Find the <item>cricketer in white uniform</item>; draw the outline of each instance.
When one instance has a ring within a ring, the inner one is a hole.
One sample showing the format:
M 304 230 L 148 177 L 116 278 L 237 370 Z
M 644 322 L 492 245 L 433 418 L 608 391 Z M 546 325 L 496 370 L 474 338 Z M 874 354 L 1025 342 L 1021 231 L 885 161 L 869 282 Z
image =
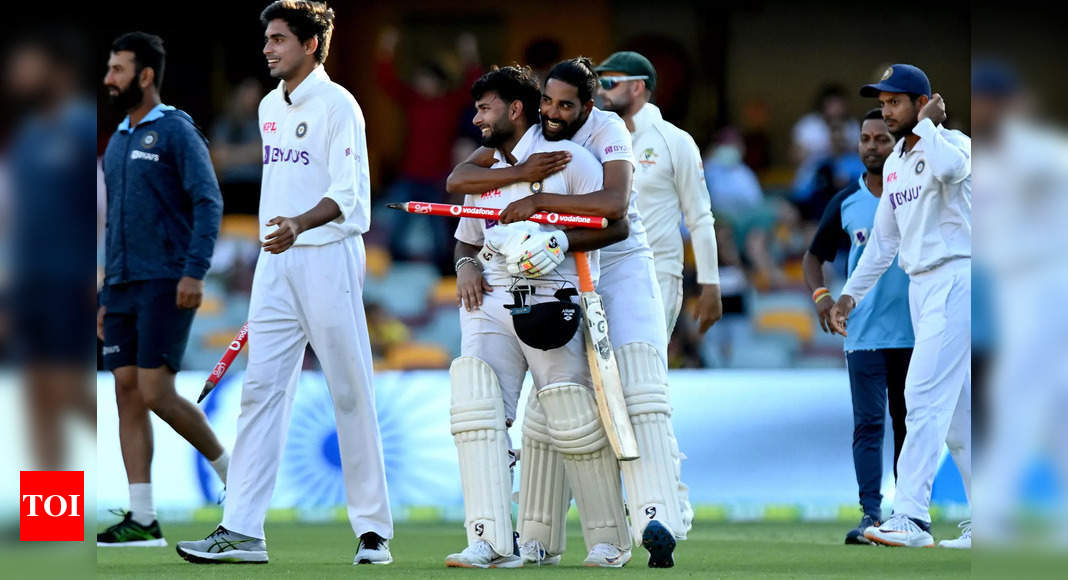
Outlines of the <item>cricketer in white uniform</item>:
M 906 437 L 899 458 L 893 517 L 880 526 L 867 528 L 864 535 L 872 541 L 895 546 L 931 546 L 934 540 L 929 532 L 931 487 L 939 465 L 944 443 L 948 444 L 970 497 L 971 389 L 970 353 L 971 263 L 971 141 L 965 134 L 935 124 L 945 118 L 941 95 L 931 96 L 930 84 L 922 70 L 910 65 L 896 64 L 886 71 L 879 83 L 864 86 L 861 96 L 878 96 L 889 128 L 900 139 L 883 167 L 884 191 L 877 208 L 873 230 L 867 247 L 832 312 L 832 324 L 844 335 L 846 318 L 856 303 L 860 302 L 897 255 L 900 266 L 909 276 L 910 309 L 916 342 L 906 379 Z M 918 101 L 910 101 L 908 94 L 919 95 Z
M 374 399 L 372 357 L 362 295 L 365 270 L 365 251 L 361 235 L 368 230 L 370 219 L 370 187 L 364 116 L 357 102 L 345 88 L 331 81 L 321 64 L 325 50 L 312 71 L 291 90 L 294 82 L 286 77 L 260 102 L 259 119 L 264 154 L 260 210 L 260 236 L 266 249 L 257 262 L 251 292 L 248 323 L 248 359 L 221 527 L 208 540 L 223 531 L 225 542 L 239 544 L 245 538 L 264 539 L 264 522 L 275 484 L 306 346 L 310 343 L 319 360 L 333 400 L 348 514 L 353 531 L 361 539 L 355 563 L 389 563 L 388 539 L 394 535 Z M 285 66 L 288 58 L 309 58 L 295 36 L 283 37 L 278 43 L 296 43 L 296 57 L 287 46 L 275 46 L 276 36 L 292 34 L 283 15 L 269 21 L 264 51 L 270 65 Z M 300 231 L 290 247 L 273 245 L 270 224 L 282 223 L 274 233 L 281 233 L 292 219 L 300 220 L 331 204 L 337 206 L 319 226 Z M 218 559 L 238 556 L 229 550 Z
M 641 459 L 621 463 L 634 538 L 650 552 L 649 567 L 671 567 L 676 538 L 684 539 L 691 526 L 693 514 L 686 487 L 681 481 L 681 459 L 670 418 L 671 410 L 667 382 L 667 325 L 652 253 L 648 243 L 635 191 L 629 190 L 627 213 L 630 226 L 628 239 L 601 249 L 601 277 L 596 289 L 602 297 L 608 319 L 610 339 L 615 349 L 626 402 L 639 446 Z M 598 82 L 589 59 L 582 57 L 558 63 L 550 72 L 544 90 L 541 110 L 543 131 L 552 139 L 569 139 L 593 153 L 609 176 L 613 162 L 625 161 L 633 172 L 632 137 L 619 115 L 593 108 L 592 97 Z M 568 207 L 568 198 L 546 198 L 544 193 L 532 196 L 537 202 L 527 205 L 520 213 L 527 213 L 532 208 L 572 213 L 603 214 L 606 210 L 596 194 L 576 197 L 574 206 Z M 552 518 L 555 534 L 563 535 L 563 516 L 567 509 L 566 489 L 553 488 L 554 499 L 543 498 L 544 505 L 564 510 Z M 524 553 L 526 560 L 543 560 Z M 538 413 L 532 406 L 526 413 Z M 520 533 L 524 525 L 521 514 Z
M 656 73 L 650 61 L 635 51 L 621 51 L 613 54 L 594 70 L 601 74 L 599 92 L 605 109 L 619 114 L 630 129 L 637 163 L 633 183 L 638 207 L 654 257 L 656 274 L 662 295 L 667 332 L 670 337 L 680 312 L 683 300 L 683 242 L 679 225 L 683 218 L 690 233 L 696 266 L 698 284 L 703 286 L 699 312 L 702 333 L 722 316 L 722 309 L 719 291 L 718 254 L 713 216 L 699 149 L 689 134 L 663 119 L 659 107 L 647 101 L 655 88 Z
M 556 254 L 563 258 L 552 275 L 534 279 L 519 278 L 503 257 L 510 246 L 519 246 L 534 232 L 555 233 L 562 244 L 568 243 L 556 227 L 523 222 L 504 226 L 495 220 L 462 218 L 456 231 L 458 284 L 482 263 L 482 280 L 492 286 L 473 307 L 468 299 L 461 309 L 462 351 L 449 370 L 452 381 L 451 426 L 458 452 L 464 498 L 468 548 L 445 559 L 447 567 L 522 567 L 523 560 L 514 555 L 507 425 L 512 422 L 525 373 L 529 368 L 537 391 L 528 398 L 539 401 L 545 412 L 534 418 L 527 414 L 521 470 L 520 514 L 531 510 L 528 499 L 532 472 L 545 468 L 549 479 L 570 482 L 584 526 L 584 537 L 590 554 L 585 563 L 618 568 L 631 557 L 617 461 L 611 450 L 594 400 L 582 333 L 577 331 L 560 346 L 542 351 L 521 340 L 508 306 L 520 297 L 527 307 L 555 301 L 554 294 L 559 288 L 579 287 L 575 259 L 558 245 Z M 485 144 L 494 146 L 494 167 L 505 168 L 524 161 L 533 153 L 561 149 L 561 144 L 547 142 L 536 122 L 537 84 L 530 70 L 504 66 L 481 77 L 472 89 L 478 111 L 473 122 L 483 130 Z M 601 167 L 589 153 L 571 142 L 565 145 L 573 160 L 564 170 L 535 183 L 519 182 L 467 197 L 467 205 L 498 209 L 543 187 L 571 195 L 601 189 Z M 537 461 L 547 447 L 556 450 L 563 461 L 549 465 Z M 597 251 L 587 253 L 593 280 L 598 276 Z M 506 113 L 527 104 L 530 111 L 510 120 Z M 581 313 L 576 301 L 567 320 L 578 322 Z M 530 422 L 536 421 L 537 437 L 527 445 Z M 478 252 L 478 260 L 460 254 Z M 502 152 L 510 147 L 511 161 Z

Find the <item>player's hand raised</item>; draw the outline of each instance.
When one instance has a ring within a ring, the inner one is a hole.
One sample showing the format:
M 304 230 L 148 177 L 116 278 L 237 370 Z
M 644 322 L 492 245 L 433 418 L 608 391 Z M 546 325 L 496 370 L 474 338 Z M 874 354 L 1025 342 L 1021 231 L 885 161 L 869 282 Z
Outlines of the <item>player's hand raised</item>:
M 477 261 L 469 261 L 459 267 L 457 274 L 457 290 L 458 306 L 465 307 L 468 312 L 478 310 L 482 303 L 482 296 L 484 292 L 493 292 L 492 288 L 484 277 Z
M 829 322 L 832 333 L 837 333 L 847 337 L 846 322 L 850 314 L 855 307 L 855 299 L 844 293 L 830 310 L 829 317 Z
M 298 219 L 278 216 L 267 222 L 266 226 L 279 226 L 276 230 L 266 235 L 263 247 L 265 251 L 275 254 L 281 253 L 291 247 L 299 235 L 304 230 Z
M 918 114 L 918 121 L 922 121 L 926 118 L 930 118 L 935 125 L 941 124 L 947 117 L 945 109 L 945 103 L 942 97 L 939 93 L 934 93 L 927 103 L 921 109 Z
M 516 166 L 521 172 L 522 181 L 530 182 L 538 182 L 564 169 L 571 159 L 571 154 L 566 151 L 556 151 L 554 152 L 541 152 L 532 154 L 523 162 Z

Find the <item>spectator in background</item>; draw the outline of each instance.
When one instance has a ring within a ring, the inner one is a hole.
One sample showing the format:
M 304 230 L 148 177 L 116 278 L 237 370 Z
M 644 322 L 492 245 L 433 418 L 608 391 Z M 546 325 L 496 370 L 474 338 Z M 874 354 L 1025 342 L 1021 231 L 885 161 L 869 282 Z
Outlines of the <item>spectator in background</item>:
M 524 50 L 524 63 L 532 69 L 540 87 L 544 87 L 549 73 L 553 65 L 562 59 L 562 48 L 560 42 L 553 38 L 540 38 L 530 42 Z
M 444 220 L 412 216 L 380 207 L 386 203 L 415 200 L 437 202 L 444 202 L 444 181 L 452 168 L 453 148 L 459 133 L 459 115 L 469 104 L 468 88 L 481 74 L 476 40 L 472 34 L 462 34 L 457 41 L 457 52 L 465 69 L 463 79 L 453 90 L 448 87 L 448 76 L 437 62 L 426 60 L 418 64 L 410 84 L 401 80 L 396 73 L 396 48 L 400 40 L 399 31 L 388 28 L 379 38 L 376 71 L 379 84 L 404 112 L 406 123 L 403 156 L 398 176 L 387 192 L 374 218 L 375 222 L 382 223 L 389 233 L 391 255 L 398 259 L 408 259 L 430 253 L 443 273 L 452 274 L 452 243 Z M 432 237 L 425 250 L 411 251 L 407 239 L 408 227 L 416 222 L 432 229 Z
M 236 87 L 227 110 L 211 127 L 211 155 L 218 175 L 223 196 L 225 213 L 240 213 L 256 215 L 258 211 L 260 182 L 263 160 L 263 155 L 258 122 L 258 107 L 263 94 L 262 86 L 254 78 L 247 78 Z
M 831 126 L 835 123 L 844 123 L 846 132 L 844 139 L 846 143 L 852 144 L 858 142 L 860 130 L 857 121 L 849 116 L 846 92 L 842 86 L 835 84 L 828 84 L 821 88 L 813 110 L 800 118 L 793 128 L 793 155 L 795 162 L 802 166 L 826 155 L 831 150 Z
M 21 115 L 6 153 L 11 192 L 10 206 L 1 208 L 5 232 L 9 226 L 11 271 L 3 307 L 11 321 L 10 337 L 16 361 L 22 364 L 26 404 L 25 416 L 32 448 L 35 468 L 48 470 L 63 469 L 67 464 L 64 423 L 69 415 L 76 415 L 96 430 L 96 402 L 92 375 L 93 341 L 85 331 L 92 323 L 94 306 L 94 213 L 95 109 L 84 93 L 84 39 L 74 30 L 59 26 L 32 32 L 15 41 L 6 57 L 5 86 L 10 111 Z
M 714 214 L 735 217 L 743 216 L 759 207 L 763 202 L 763 195 L 759 181 L 754 172 L 742 162 L 745 152 L 745 147 L 741 135 L 733 127 L 725 127 L 718 132 L 713 143 L 705 153 L 704 166 L 705 178 L 711 200 L 711 206 Z
M 858 180 L 865 170 L 854 142 L 848 141 L 849 125 L 841 121 L 835 121 L 830 124 L 831 146 L 827 152 L 798 172 L 796 183 L 800 184 L 795 192 L 795 199 L 805 222 L 818 222 L 831 198 L 839 191 Z

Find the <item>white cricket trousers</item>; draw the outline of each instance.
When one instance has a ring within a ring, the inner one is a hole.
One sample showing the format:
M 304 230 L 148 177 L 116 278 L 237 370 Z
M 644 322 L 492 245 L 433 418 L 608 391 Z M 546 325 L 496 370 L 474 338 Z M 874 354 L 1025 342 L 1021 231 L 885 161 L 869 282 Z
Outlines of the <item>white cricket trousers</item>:
M 356 236 L 320 246 L 294 246 L 280 254 L 261 253 L 255 269 L 249 309 L 248 363 L 244 381 L 236 440 L 230 461 L 222 526 L 233 532 L 264 539 L 264 522 L 275 485 L 306 345 L 311 344 L 322 367 L 333 400 L 349 518 L 356 536 L 372 531 L 387 539 L 394 535 L 374 399 L 372 357 L 362 295 L 365 266 L 363 238 Z
M 905 382 L 906 418 L 906 436 L 897 464 L 898 472 L 893 511 L 930 523 L 929 508 L 933 481 L 937 473 L 944 443 L 948 445 L 963 479 L 966 492 L 970 496 L 971 464 L 971 260 L 966 258 L 952 261 L 929 271 L 911 276 L 909 290 L 911 317 L 915 335 L 915 345 Z

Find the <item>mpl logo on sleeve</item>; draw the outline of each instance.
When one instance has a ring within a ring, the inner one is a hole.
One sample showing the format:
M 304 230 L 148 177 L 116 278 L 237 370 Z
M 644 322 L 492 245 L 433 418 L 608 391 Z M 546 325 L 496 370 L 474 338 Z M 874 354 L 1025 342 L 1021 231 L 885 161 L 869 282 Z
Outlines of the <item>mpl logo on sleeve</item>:
M 21 471 L 19 496 L 20 510 L 20 541 L 84 541 L 84 471 Z

